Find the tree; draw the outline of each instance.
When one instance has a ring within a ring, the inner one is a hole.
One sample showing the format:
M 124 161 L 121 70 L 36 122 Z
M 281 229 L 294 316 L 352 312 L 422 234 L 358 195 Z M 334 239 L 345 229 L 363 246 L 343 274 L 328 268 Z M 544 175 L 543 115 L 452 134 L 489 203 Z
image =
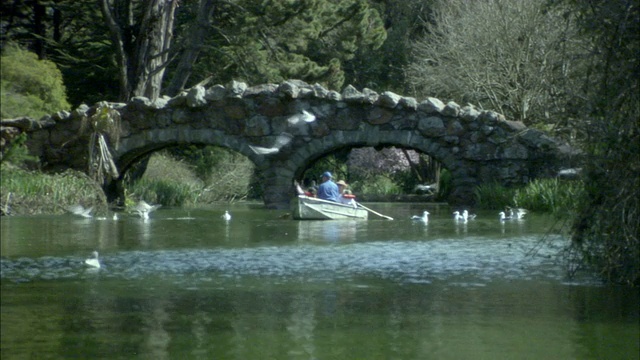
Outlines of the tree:
M 433 0 L 377 0 L 371 2 L 371 6 L 377 10 L 381 17 L 387 34 L 386 39 L 380 47 L 359 47 L 353 59 L 345 63 L 344 67 L 345 77 L 345 82 L 359 88 L 370 88 L 378 91 L 386 90 L 404 94 L 408 92 L 405 69 L 411 61 L 411 51 L 414 39 L 423 34 L 426 23 L 424 19 L 428 18 L 432 7 Z
M 434 96 L 465 103 L 472 103 L 481 107 L 502 112 L 510 119 L 523 121 L 528 125 L 545 123 L 552 124 L 568 112 L 567 101 L 584 71 L 585 57 L 577 33 L 574 17 L 563 4 L 551 4 L 545 0 L 518 1 L 504 0 L 482 0 L 474 1 L 455 0 L 437 2 L 433 15 L 433 20 L 428 24 L 425 36 L 416 42 L 414 50 L 415 59 L 407 69 L 409 76 L 408 81 L 416 93 L 422 96 Z
M 585 163 L 585 193 L 573 226 L 573 243 L 584 261 L 595 268 L 609 281 L 631 285 L 640 286 L 640 122 L 640 64 L 637 57 L 640 52 L 640 2 L 636 0 L 590 0 L 586 1 L 568 1 L 576 7 L 583 35 L 591 40 L 591 66 L 583 78 L 583 85 L 577 89 L 575 101 L 581 110 L 581 116 L 585 119 L 588 141 L 585 147 L 588 159 Z
M 197 82 L 210 75 L 218 83 L 225 83 L 233 79 L 256 83 L 280 82 L 285 79 L 296 78 L 312 83 L 318 82 L 332 89 L 341 89 L 344 82 L 344 63 L 352 60 L 359 48 L 377 48 L 385 41 L 386 35 L 380 15 L 363 0 L 323 0 L 277 1 L 242 0 L 233 3 L 217 1 L 209 21 L 209 30 L 198 61 L 188 73 L 197 75 L 191 82 Z M 173 93 L 179 86 L 169 86 Z M 190 44 L 189 39 L 180 43 Z
M 109 29 L 112 45 L 115 51 L 118 65 L 118 76 L 120 84 L 120 101 L 126 101 L 135 96 L 143 96 L 151 99 L 155 99 L 160 96 L 164 74 L 169 61 L 169 53 L 173 36 L 174 16 L 179 0 L 155 0 L 143 1 L 121 0 L 100 0 L 102 15 Z

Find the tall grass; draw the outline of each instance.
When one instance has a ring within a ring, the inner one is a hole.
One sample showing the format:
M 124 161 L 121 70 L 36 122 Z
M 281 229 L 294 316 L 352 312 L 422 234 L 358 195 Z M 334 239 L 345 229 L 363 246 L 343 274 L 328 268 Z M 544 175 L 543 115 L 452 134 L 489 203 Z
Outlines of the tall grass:
M 514 206 L 525 208 L 532 211 L 545 212 L 556 214 L 561 214 L 574 215 L 577 208 L 579 199 L 581 198 L 584 187 L 582 181 L 576 181 L 560 180 L 555 177 L 550 179 L 536 179 L 523 188 L 516 190 L 514 197 Z
M 525 208 L 531 211 L 551 213 L 555 215 L 572 215 L 577 207 L 579 199 L 583 190 L 583 183 L 579 181 L 574 181 L 560 180 L 556 178 L 549 178 L 547 179 L 536 179 L 525 186 L 521 188 L 508 188 L 496 183 L 486 184 L 477 187 L 475 191 L 476 203 L 479 208 L 488 209 L 501 209 L 507 206 Z
M 218 160 L 213 168 L 206 172 L 198 171 L 196 166 L 175 158 L 166 152 L 160 152 L 153 154 L 149 162 L 144 176 L 139 180 L 131 184 L 126 185 L 126 191 L 129 202 L 143 199 L 148 202 L 157 203 L 167 206 L 192 206 L 223 201 L 233 201 L 246 198 L 251 189 L 254 166 L 245 156 L 220 149 L 216 156 Z M 200 178 L 197 174 L 206 175 L 205 179 Z
M 28 171 L 4 163 L 0 171 L 0 206 L 5 213 L 14 214 L 59 214 L 64 213 L 66 208 L 72 205 L 81 204 L 86 207 L 94 207 L 96 212 L 107 211 L 107 202 L 101 188 L 85 174 L 77 171 L 70 170 L 57 174 L 48 174 L 35 171 Z
M 476 202 L 476 207 L 483 209 L 501 209 L 507 206 L 515 206 L 514 201 L 515 189 L 505 187 L 497 183 L 489 183 L 478 186 L 474 191 Z

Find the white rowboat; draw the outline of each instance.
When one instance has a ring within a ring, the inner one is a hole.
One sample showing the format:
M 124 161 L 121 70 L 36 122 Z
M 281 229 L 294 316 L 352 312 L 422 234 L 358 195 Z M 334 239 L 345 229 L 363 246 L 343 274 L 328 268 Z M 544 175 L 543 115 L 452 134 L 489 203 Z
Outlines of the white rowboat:
M 352 219 L 361 219 L 366 220 L 368 217 L 368 211 L 360 207 L 356 207 L 352 205 L 347 205 L 317 198 L 309 197 L 304 195 L 300 195 L 291 201 L 291 208 L 294 219 L 303 220 L 329 220 Z

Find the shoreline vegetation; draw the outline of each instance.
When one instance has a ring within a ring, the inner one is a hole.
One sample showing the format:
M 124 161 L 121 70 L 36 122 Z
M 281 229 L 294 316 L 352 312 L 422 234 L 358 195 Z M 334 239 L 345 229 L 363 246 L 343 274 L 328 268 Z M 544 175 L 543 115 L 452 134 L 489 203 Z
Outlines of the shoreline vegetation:
M 141 200 L 166 206 L 193 207 L 218 203 L 225 203 L 257 199 L 252 179 L 253 167 L 249 160 L 229 151 L 216 165 L 216 169 L 207 174 L 204 181 L 196 168 L 165 153 L 156 154 L 151 157 L 144 176 L 140 179 L 125 185 L 126 206 Z M 69 207 L 79 204 L 85 207 L 93 207 L 98 214 L 107 212 L 110 207 L 100 186 L 82 171 L 69 170 L 55 174 L 23 169 L 4 161 L 0 173 L 0 212 L 4 215 L 64 214 Z M 578 180 L 563 180 L 552 178 L 535 180 L 521 188 L 507 188 L 498 184 L 487 184 L 479 186 L 475 193 L 475 209 L 500 210 L 508 206 L 525 208 L 533 212 L 550 213 L 560 217 L 573 217 L 582 191 L 582 182 Z M 375 191 L 375 187 L 369 186 L 366 193 L 355 189 L 361 201 L 376 202 L 443 202 L 437 195 L 406 194 L 395 192 Z

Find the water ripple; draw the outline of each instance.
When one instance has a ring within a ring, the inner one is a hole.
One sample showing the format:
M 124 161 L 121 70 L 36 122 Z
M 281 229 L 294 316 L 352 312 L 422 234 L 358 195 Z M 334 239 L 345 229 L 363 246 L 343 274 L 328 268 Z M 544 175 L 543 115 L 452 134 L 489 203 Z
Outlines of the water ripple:
M 507 242 L 478 237 L 473 238 L 438 240 L 418 242 L 396 241 L 338 244 L 324 246 L 310 245 L 273 246 L 231 249 L 227 248 L 121 252 L 101 255 L 103 267 L 97 272 L 102 277 L 137 279 L 154 276 L 202 279 L 230 278 L 246 276 L 305 279 L 312 281 L 353 278 L 360 276 L 370 276 L 397 281 L 413 283 L 427 283 L 459 276 L 471 277 L 476 280 L 467 283 L 477 287 L 493 278 L 529 279 L 535 277 L 562 278 L 563 273 L 556 256 L 564 243 L 562 238 L 549 239 L 532 255 L 530 250 L 536 247 L 539 238 L 524 237 Z M 44 257 L 35 259 L 28 258 L 0 259 L 0 279 L 16 282 L 82 278 L 96 274 L 83 267 L 83 259 L 76 257 Z

